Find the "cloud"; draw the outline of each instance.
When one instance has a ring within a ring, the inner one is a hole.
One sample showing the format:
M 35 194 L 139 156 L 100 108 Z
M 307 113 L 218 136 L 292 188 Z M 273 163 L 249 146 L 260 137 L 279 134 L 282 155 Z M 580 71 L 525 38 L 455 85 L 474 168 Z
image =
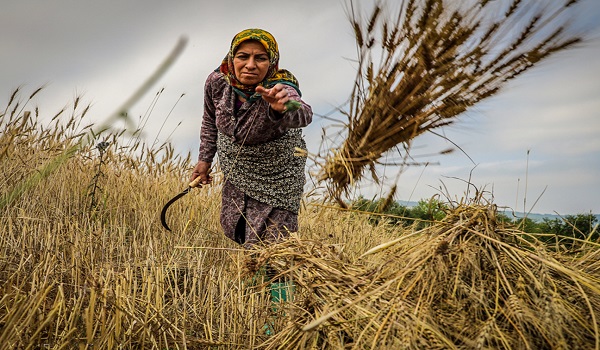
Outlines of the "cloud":
M 248 27 L 262 27 L 272 32 L 279 40 L 282 67 L 289 69 L 299 78 L 304 99 L 311 104 L 316 115 L 314 123 L 305 130 L 310 150 L 317 151 L 321 145 L 322 129 L 333 123 L 317 116 L 331 112 L 349 97 L 356 72 L 352 59 L 356 57 L 353 34 L 341 1 L 328 2 L 317 0 L 286 2 L 267 0 L 256 1 L 249 6 L 236 0 L 167 2 L 155 0 L 84 2 L 61 0 L 46 2 L 22 0 L 4 2 L 0 14 L 0 31 L 11 34 L 0 36 L 3 53 L 0 57 L 0 101 L 6 101 L 14 88 L 24 85 L 23 97 L 47 82 L 47 87 L 31 105 L 39 105 L 43 116 L 48 118 L 79 95 L 92 104 L 89 119 L 98 122 L 114 111 L 154 70 L 183 34 L 190 40 L 185 51 L 154 87 L 130 111 L 134 119 L 149 116 L 145 134 L 151 143 L 158 136 L 161 143 L 170 135 L 177 152 L 197 154 L 199 129 L 202 113 L 204 80 L 224 56 L 234 33 Z M 417 138 L 412 153 L 418 160 L 441 164 L 425 167 L 410 167 L 401 174 L 399 198 L 421 199 L 437 193 L 442 181 L 457 197 L 468 189 L 464 182 L 471 178 L 479 186 L 493 186 L 495 198 L 504 203 L 514 204 L 519 180 L 523 184 L 527 150 L 531 150 L 529 165 L 532 193 L 539 193 L 547 184 L 548 188 L 539 210 L 569 212 L 588 207 L 600 213 L 596 199 L 600 196 L 600 190 L 591 175 L 600 173 L 598 155 L 600 140 L 596 135 L 599 129 L 600 61 L 599 3 L 595 0 L 582 0 L 575 24 L 581 30 L 592 30 L 588 40 L 578 48 L 558 55 L 513 81 L 499 94 L 462 115 L 456 124 L 439 130 L 463 150 L 444 156 L 425 156 L 454 145 L 432 134 Z M 361 191 L 368 193 L 382 192 L 375 186 L 365 184 Z M 397 168 L 391 167 L 385 170 L 391 181 L 396 178 Z M 334 113 L 333 117 L 344 121 L 343 115 Z M 156 93 L 163 88 L 163 92 L 155 102 Z

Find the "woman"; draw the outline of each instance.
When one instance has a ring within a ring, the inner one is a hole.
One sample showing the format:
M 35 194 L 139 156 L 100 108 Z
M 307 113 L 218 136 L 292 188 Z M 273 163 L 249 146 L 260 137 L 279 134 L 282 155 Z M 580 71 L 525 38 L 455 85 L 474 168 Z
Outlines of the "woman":
M 224 176 L 220 221 L 226 236 L 249 249 L 260 242 L 274 242 L 298 230 L 298 214 L 305 178 L 304 172 L 306 158 L 294 155 L 295 148 L 307 149 L 300 130 L 312 121 L 312 108 L 302 101 L 298 81 L 289 71 L 278 68 L 279 56 L 277 42 L 271 34 L 261 29 L 248 29 L 239 33 L 233 38 L 229 51 L 218 69 L 211 73 L 206 80 L 204 94 L 204 109 L 198 162 L 190 179 L 201 178 L 200 184 L 211 184 L 210 169 L 216 153 Z

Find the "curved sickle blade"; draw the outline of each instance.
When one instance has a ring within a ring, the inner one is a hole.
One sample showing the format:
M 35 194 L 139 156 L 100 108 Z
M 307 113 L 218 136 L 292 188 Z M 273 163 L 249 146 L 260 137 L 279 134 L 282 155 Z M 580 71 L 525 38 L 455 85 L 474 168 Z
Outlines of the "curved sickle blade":
M 180 193 L 167 202 L 163 208 L 161 212 L 161 222 L 163 226 L 166 230 L 171 231 L 166 222 L 166 213 L 169 207 L 176 201 L 185 195 L 190 191 L 192 187 L 188 187 Z
M 161 212 L 161 222 L 163 226 L 166 230 L 171 231 L 166 222 L 166 213 L 168 208 L 176 201 L 188 193 L 189 193 L 192 188 L 197 187 L 203 187 L 200 184 L 201 179 L 199 175 L 190 183 L 189 184 L 187 188 L 167 202 L 163 208 Z

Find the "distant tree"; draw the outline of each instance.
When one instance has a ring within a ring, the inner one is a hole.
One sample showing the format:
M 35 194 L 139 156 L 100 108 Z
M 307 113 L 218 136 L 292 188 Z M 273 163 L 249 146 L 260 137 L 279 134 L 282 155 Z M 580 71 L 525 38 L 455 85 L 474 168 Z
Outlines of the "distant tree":
M 587 239 L 598 240 L 599 236 L 598 231 L 594 232 L 593 236 L 589 237 L 593 230 L 597 222 L 597 217 L 591 213 L 589 214 L 566 215 L 563 219 L 544 219 L 540 225 L 540 232 L 553 233 L 557 235 L 582 239 Z
M 445 211 L 447 207 L 444 203 L 436 199 L 420 200 L 416 206 L 411 208 L 401 205 L 395 201 L 385 206 L 385 210 L 381 211 L 382 203 L 385 199 L 369 200 L 362 197 L 353 202 L 351 207 L 356 210 L 372 213 L 374 214 L 369 217 L 369 221 L 373 224 L 377 224 L 381 222 L 382 218 L 385 218 L 386 222 L 396 225 L 409 226 L 415 224 L 417 229 L 420 229 L 430 225 L 434 222 L 442 220 L 445 216 Z
M 502 212 L 497 212 L 496 214 L 496 218 L 497 222 L 504 224 L 514 224 L 514 220 L 504 213 Z
M 502 224 L 512 225 L 521 231 L 537 236 L 539 240 L 551 246 L 561 246 L 570 249 L 577 247 L 580 243 L 570 238 L 600 242 L 600 233 L 597 229 L 598 221 L 597 217 L 590 213 L 586 214 L 568 215 L 561 219 L 552 219 L 544 218 L 540 223 L 528 218 L 513 218 L 500 211 L 497 215 L 497 221 Z M 434 198 L 427 200 L 420 200 L 417 205 L 411 208 L 401 205 L 397 202 L 384 203 L 385 199 L 369 200 L 362 197 L 353 202 L 351 207 L 356 210 L 372 213 L 369 217 L 369 223 L 376 225 L 382 222 L 382 220 L 393 225 L 412 226 L 416 229 L 422 229 L 444 218 L 448 209 L 446 204 Z
M 525 218 L 514 218 L 516 219 L 512 221 L 517 227 L 520 230 L 524 232 L 531 233 L 541 233 L 540 224 L 528 217 L 523 217 Z
M 600 237 L 599 232 L 595 229 L 597 225 L 597 217 L 591 213 L 587 214 L 568 215 L 561 219 L 549 219 L 545 218 L 539 225 L 539 233 L 554 234 L 554 236 L 546 236 L 543 240 L 552 245 L 559 244 L 568 248 L 573 248 L 582 244 L 569 238 L 573 238 L 598 242 Z
M 366 199 L 362 196 L 361 195 L 358 199 L 353 202 L 352 203 L 351 208 L 355 210 L 363 211 L 368 212 L 372 212 L 376 209 L 377 205 L 377 203 L 371 200 Z
M 406 223 L 403 218 L 408 210 L 405 206 L 400 205 L 398 202 L 394 201 L 386 205 L 382 205 L 385 199 L 369 200 L 361 196 L 351 204 L 351 208 L 355 210 L 361 211 L 374 214 L 369 216 L 369 222 L 372 224 L 379 224 L 383 217 L 388 222 L 394 225 L 400 224 L 406 227 Z M 377 215 L 379 214 L 385 214 L 383 215 Z
M 445 217 L 446 213 L 447 206 L 439 200 L 433 198 L 428 200 L 420 200 L 416 206 L 410 209 L 408 216 L 415 219 L 413 222 L 417 222 L 417 228 L 423 228 L 430 225 L 436 221 L 440 221 Z

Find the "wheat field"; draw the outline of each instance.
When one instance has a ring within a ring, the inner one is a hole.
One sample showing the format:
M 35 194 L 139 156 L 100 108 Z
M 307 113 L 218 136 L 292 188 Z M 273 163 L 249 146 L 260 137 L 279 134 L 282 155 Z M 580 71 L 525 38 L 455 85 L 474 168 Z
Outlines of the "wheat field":
M 170 207 L 167 217 L 173 233 L 163 229 L 158 218 L 162 206 L 185 186 L 191 164 L 190 159 L 174 156 L 169 144 L 152 150 L 140 143 L 125 146 L 118 134 L 102 139 L 107 146 L 101 152 L 97 141 L 79 149 L 36 184 L 30 184 L 30 178 L 71 148 L 90 126 L 80 125 L 87 109 L 76 105 L 72 111 L 61 111 L 47 125 L 39 122 L 39 111 L 23 111 L 17 100 L 12 98 L 1 117 L 0 156 L 0 192 L 2 196 L 0 250 L 0 349 L 143 349 L 254 348 L 266 340 L 263 327 L 268 317 L 269 301 L 264 286 L 250 290 L 244 286 L 244 271 L 245 252 L 221 234 L 218 218 L 220 203 L 219 185 L 194 191 Z M 357 226 L 351 220 L 341 221 L 335 211 L 306 209 L 301 217 L 305 235 L 325 238 L 333 243 L 345 241 L 351 236 L 358 238 L 348 245 L 373 245 L 386 238 L 383 234 L 359 238 L 355 231 L 367 231 L 366 222 Z M 23 193 L 16 199 L 8 200 L 19 187 Z
M 468 107 L 496 93 L 500 87 L 544 58 L 580 42 L 578 37 L 563 36 L 562 24 L 551 31 L 555 19 L 577 1 L 566 0 L 551 11 L 523 22 L 518 12 L 525 2 L 514 0 L 498 22 L 487 22 L 480 15 L 496 2 L 478 1 L 479 7 L 451 9 L 445 1 L 408 1 L 392 22 L 378 5 L 366 19 L 349 10 L 359 50 L 357 78 L 350 105 L 345 143 L 327 151 L 317 180 L 331 191 L 330 199 L 307 196 L 302 202 L 299 231 L 283 242 L 247 251 L 224 237 L 219 224 L 220 186 L 218 175 L 213 185 L 192 191 L 170 207 L 166 217 L 172 232 L 162 228 L 159 215 L 164 204 L 185 188 L 193 165 L 191 157 L 178 155 L 169 143 L 148 145 L 139 135 L 140 130 L 124 131 L 83 123 L 90 108 L 76 98 L 72 107 L 50 116 L 28 106 L 40 88 L 25 98 L 17 88 L 0 113 L 0 349 L 595 349 L 600 350 L 600 241 L 573 238 L 572 244 L 552 246 L 497 219 L 496 206 L 481 193 L 446 204 L 445 218 L 417 228 L 392 224 L 382 215 L 375 225 L 367 213 L 348 209 L 341 197 L 378 163 L 382 154 L 400 146 L 408 153 L 411 139 L 426 131 L 449 123 Z M 266 266 L 290 285 L 288 301 L 275 304 L 271 301 L 271 281 L 263 272 Z M 181 42 L 149 81 L 154 81 L 181 50 Z M 515 20 L 524 25 L 514 38 L 506 36 Z M 511 42 L 506 50 L 497 51 L 497 42 Z M 146 83 L 134 96 L 140 96 L 152 84 Z M 371 55 L 378 44 L 384 56 Z
M 28 111 L 14 94 L 0 118 L 0 191 L 2 195 L 0 219 L 0 349 L 426 349 L 518 349 L 599 348 L 600 273 L 598 242 L 579 242 L 572 251 L 551 249 L 530 236 L 495 221 L 495 207 L 480 197 L 451 204 L 447 218 L 419 231 L 391 225 L 382 220 L 374 227 L 364 214 L 321 202 L 305 200 L 301 211 L 299 232 L 287 241 L 248 253 L 221 235 L 218 218 L 220 203 L 219 183 L 193 191 L 169 208 L 168 220 L 173 232 L 164 231 L 158 217 L 163 204 L 185 187 L 191 165 L 190 157 L 176 156 L 168 143 L 152 149 L 138 139 L 124 138 L 122 133 L 104 132 L 85 144 L 80 142 L 93 126 L 81 124 L 89 107 L 77 105 L 41 122 L 39 110 Z M 269 297 L 269 281 L 255 272 L 266 263 L 294 283 L 293 298 L 275 311 Z M 264 325 L 270 324 L 275 332 L 267 335 Z

